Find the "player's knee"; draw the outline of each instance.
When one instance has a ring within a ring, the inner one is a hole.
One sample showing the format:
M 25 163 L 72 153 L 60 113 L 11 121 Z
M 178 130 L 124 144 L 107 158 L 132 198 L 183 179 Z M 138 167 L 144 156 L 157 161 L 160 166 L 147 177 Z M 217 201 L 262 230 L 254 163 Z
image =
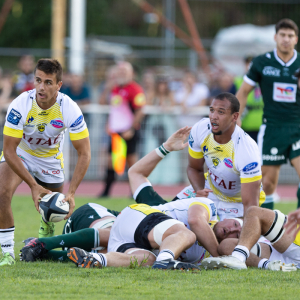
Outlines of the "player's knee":
M 265 179 L 263 176 L 263 186 L 264 192 L 268 195 L 273 194 L 275 190 L 276 186 L 277 183 L 273 180 L 271 180 L 273 179 L 266 176 Z
M 8 205 L 10 204 L 13 193 L 12 193 L 11 189 L 4 187 L 2 187 L 0 193 L 0 205 L 3 206 Z
M 287 218 L 288 217 L 278 210 L 275 210 L 270 213 L 274 214 L 274 218 L 272 223 L 268 230 L 264 233 L 263 234 L 265 238 L 271 242 L 271 244 L 278 242 L 283 235 L 285 231 L 284 226 L 286 222 Z
M 183 241 L 185 241 L 186 245 L 188 245 L 190 248 L 196 241 L 196 235 L 190 230 L 186 228 L 184 228 L 180 231 L 179 235 L 180 234 Z

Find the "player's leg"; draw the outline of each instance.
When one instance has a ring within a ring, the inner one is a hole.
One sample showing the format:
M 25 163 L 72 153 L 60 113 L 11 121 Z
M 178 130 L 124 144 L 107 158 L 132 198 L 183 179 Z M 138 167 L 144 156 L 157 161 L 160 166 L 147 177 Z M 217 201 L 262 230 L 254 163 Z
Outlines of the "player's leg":
M 22 179 L 16 174 L 11 169 L 6 162 L 1 162 L 0 165 L 0 242 L 2 250 L 3 255 L 4 255 L 0 262 L 0 266 L 5 265 L 14 264 L 14 229 L 15 231 L 13 215 L 11 207 L 11 201 L 14 193 L 19 184 L 22 182 Z
M 291 163 L 295 169 L 298 175 L 299 179 L 300 182 L 300 156 L 298 156 L 296 157 L 292 159 L 291 158 Z M 297 198 L 298 202 L 297 205 L 298 209 L 300 206 L 300 183 L 299 183 L 297 191 Z
M 280 166 L 281 165 L 263 165 L 262 168 L 262 181 L 263 189 L 266 195 L 266 199 L 264 203 L 263 203 L 261 207 L 270 209 L 274 209 L 274 195 L 277 185 L 279 176 Z

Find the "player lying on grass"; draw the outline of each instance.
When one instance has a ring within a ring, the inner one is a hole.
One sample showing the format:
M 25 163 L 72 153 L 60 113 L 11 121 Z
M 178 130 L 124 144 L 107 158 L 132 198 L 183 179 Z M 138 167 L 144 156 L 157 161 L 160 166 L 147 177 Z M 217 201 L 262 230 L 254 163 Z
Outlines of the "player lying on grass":
M 199 242 L 215 256 L 218 255 L 217 250 L 218 243 L 214 234 L 215 233 L 218 239 L 221 240 L 227 237 L 238 237 L 241 228 L 240 223 L 236 220 L 226 220 L 215 225 L 213 232 L 210 227 L 208 221 L 215 224 L 216 220 L 215 207 L 211 200 L 204 198 L 198 198 L 196 199 L 189 199 L 170 203 L 151 208 L 151 207 L 143 205 L 131 205 L 128 209 L 131 213 L 139 215 L 144 210 L 148 212 L 151 210 L 156 213 L 164 212 L 168 215 L 183 221 L 185 225 L 196 233 L 198 242 L 194 243 L 192 247 L 180 255 L 180 260 L 187 261 L 200 262 L 205 254 L 205 249 L 197 243 Z M 157 149 L 149 154 L 134 165 L 129 172 L 129 178 L 133 192 L 137 202 L 144 202 L 151 201 L 156 204 L 167 203 L 156 193 L 155 193 L 147 178 L 153 170 L 162 157 L 157 154 L 159 150 Z M 114 235 L 111 245 L 112 251 L 120 250 L 125 251 L 127 247 L 132 247 L 132 244 L 124 246 L 124 237 L 129 231 L 133 231 L 134 239 L 130 239 L 129 243 L 136 243 L 140 238 L 134 231 L 128 224 L 127 220 L 123 221 L 119 221 L 120 233 L 121 237 Z M 179 131 L 171 136 L 165 144 L 171 143 L 170 149 L 174 150 L 179 150 L 184 147 L 183 143 L 185 135 L 181 133 L 186 131 Z M 49 250 L 60 246 L 63 239 L 66 246 L 66 238 L 63 236 L 45 239 L 38 239 L 45 245 L 45 249 Z M 161 244 L 162 232 L 156 232 L 156 240 Z M 22 249 L 23 259 L 30 260 L 25 254 L 27 246 Z M 178 144 L 171 145 L 173 140 Z M 124 236 L 120 232 L 124 229 Z M 125 215 L 123 210 L 120 216 Z M 29 247 L 34 248 L 34 244 Z M 126 264 L 130 261 L 127 259 Z M 159 213 L 158 217 L 162 217 Z
M 174 199 L 183 199 L 189 197 L 207 197 L 213 201 L 217 208 L 217 214 L 221 221 L 225 218 L 234 217 L 243 217 L 244 213 L 248 207 L 261 205 L 265 199 L 265 195 L 262 189 L 261 180 L 261 171 L 260 156 L 258 147 L 254 140 L 247 134 L 236 124 L 239 114 L 239 109 L 240 105 L 238 100 L 232 93 L 220 93 L 212 102 L 210 109 L 209 118 L 204 118 L 193 126 L 191 132 L 189 139 L 189 161 L 187 172 L 191 185 L 182 190 Z M 208 168 L 208 172 L 204 175 L 204 162 Z
M 267 269 L 273 270 L 292 271 L 296 270 L 295 264 L 300 264 L 300 233 L 298 232 L 295 238 L 296 226 L 289 232 L 285 231 L 284 226 L 288 217 L 278 210 L 272 210 L 256 207 L 252 207 L 247 210 L 244 220 L 244 223 L 239 240 L 230 240 L 224 241 L 220 244 L 219 249 L 220 254 L 226 254 L 229 256 L 210 258 L 203 260 L 202 265 L 209 269 L 217 268 L 246 269 L 247 265 Z M 257 242 L 260 238 L 261 234 L 270 242 L 272 251 L 269 260 L 266 258 L 259 258 L 251 256 L 249 261 L 249 251 Z

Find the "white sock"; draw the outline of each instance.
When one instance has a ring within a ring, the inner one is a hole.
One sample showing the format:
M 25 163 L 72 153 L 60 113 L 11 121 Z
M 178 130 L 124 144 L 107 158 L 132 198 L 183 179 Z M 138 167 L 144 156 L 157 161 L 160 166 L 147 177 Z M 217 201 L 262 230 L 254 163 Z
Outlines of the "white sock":
M 107 259 L 105 255 L 101 253 L 91 253 L 95 259 L 99 261 L 103 267 L 106 267 L 107 265 Z
M 270 194 L 272 195 L 266 195 L 265 201 L 264 204 L 270 203 L 274 202 L 274 194 Z
M 264 258 L 265 259 L 261 259 L 258 264 L 258 268 L 265 269 L 267 269 L 268 265 L 270 261 L 269 260 Z
M 14 258 L 15 258 L 14 253 L 14 233 L 15 227 L 10 227 L 12 228 L 4 229 L 0 229 L 0 242 L 3 255 L 8 252 Z
M 165 259 L 170 259 L 174 260 L 174 256 L 175 256 L 173 252 L 171 250 L 165 249 L 161 251 L 158 255 L 156 261 L 167 260 Z
M 238 259 L 243 262 L 247 261 L 246 260 L 249 256 L 250 255 L 249 252 L 248 248 L 244 246 L 238 245 L 234 248 L 234 249 L 232 253 L 232 256 L 236 257 Z

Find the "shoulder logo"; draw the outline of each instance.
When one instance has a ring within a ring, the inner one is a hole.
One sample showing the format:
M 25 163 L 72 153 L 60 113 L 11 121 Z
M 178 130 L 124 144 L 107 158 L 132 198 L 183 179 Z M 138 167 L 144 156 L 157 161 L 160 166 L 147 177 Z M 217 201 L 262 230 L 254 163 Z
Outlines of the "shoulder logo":
M 216 216 L 216 207 L 214 203 L 211 203 L 210 205 L 212 212 L 212 216 Z
M 203 151 L 204 153 L 208 151 L 208 147 L 206 145 L 203 147 Z
M 59 119 L 54 119 L 56 120 L 51 120 L 50 123 L 54 128 L 62 128 L 64 126 L 63 121 Z
M 225 158 L 224 161 L 225 166 L 229 168 L 233 168 L 233 163 L 231 159 L 229 158 Z
M 271 59 L 271 57 L 270 53 L 266 53 L 266 57 L 269 59 Z
M 191 148 L 193 147 L 194 140 L 191 133 L 190 133 L 189 137 L 189 141 L 188 141 Z
M 258 163 L 257 162 L 253 162 L 247 165 L 243 168 L 243 172 L 247 172 L 252 170 L 256 168 L 258 165 Z
M 32 122 L 32 121 L 35 119 L 31 116 L 27 121 L 28 124 Z
M 20 120 L 22 117 L 22 116 L 19 112 L 14 109 L 11 109 L 11 110 L 7 118 L 7 121 L 10 123 L 14 125 L 18 125 Z
M 82 115 L 78 117 L 75 121 L 70 127 L 73 128 L 78 126 L 83 120 L 83 115 Z
M 95 216 L 91 215 L 87 218 L 94 219 L 94 217 Z
M 269 76 L 280 77 L 280 71 L 281 73 L 280 69 L 275 68 L 271 66 L 265 66 L 262 72 L 264 74 L 262 75 Z
M 210 124 L 207 124 L 208 130 L 210 130 Z

